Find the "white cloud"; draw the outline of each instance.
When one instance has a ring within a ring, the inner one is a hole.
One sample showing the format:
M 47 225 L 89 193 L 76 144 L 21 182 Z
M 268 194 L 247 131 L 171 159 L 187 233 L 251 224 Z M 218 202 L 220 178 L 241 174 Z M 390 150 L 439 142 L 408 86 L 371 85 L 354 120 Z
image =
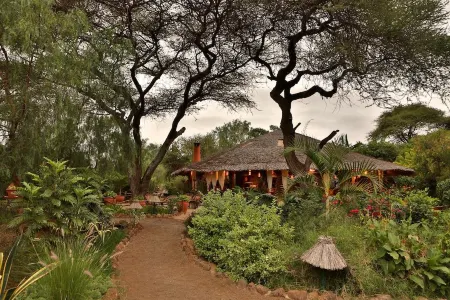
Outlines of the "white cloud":
M 294 103 L 292 110 L 293 120 L 295 124 L 303 122 L 298 132 L 302 131 L 306 123 L 310 120 L 306 133 L 317 138 L 322 138 L 328 135 L 331 131 L 339 129 L 341 134 L 347 134 L 350 142 L 365 141 L 367 135 L 375 126 L 375 120 L 384 110 L 375 106 L 367 107 L 355 100 L 351 107 L 347 103 L 336 107 L 336 99 L 323 99 L 319 97 L 312 97 L 307 100 Z M 221 125 L 234 119 L 248 120 L 253 126 L 268 129 L 270 125 L 279 125 L 281 118 L 281 112 L 277 104 L 269 97 L 269 87 L 254 89 L 253 98 L 257 105 L 257 109 L 236 113 L 232 113 L 214 103 L 210 104 L 194 116 L 188 116 L 183 119 L 179 127 L 186 126 L 185 136 L 190 136 L 196 134 L 204 134 Z M 172 119 L 168 118 L 166 120 L 158 121 L 144 120 L 142 128 L 143 137 L 154 143 L 162 143 L 170 129 Z M 437 99 L 432 99 L 428 104 L 448 112 L 448 109 Z

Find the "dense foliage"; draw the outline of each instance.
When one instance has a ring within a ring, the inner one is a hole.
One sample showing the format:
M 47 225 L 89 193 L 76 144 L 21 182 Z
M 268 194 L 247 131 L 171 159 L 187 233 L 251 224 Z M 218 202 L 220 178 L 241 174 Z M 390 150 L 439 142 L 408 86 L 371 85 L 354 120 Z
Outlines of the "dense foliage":
M 102 192 L 95 183 L 86 180 L 93 178 L 84 178 L 76 174 L 74 170 L 67 167 L 67 162 L 57 162 L 48 160 L 41 167 L 38 174 L 29 173 L 32 178 L 32 182 L 24 182 L 22 187 L 18 188 L 18 193 L 23 199 L 24 211 L 10 222 L 10 227 L 16 227 L 23 224 L 25 226 L 27 235 L 32 235 L 41 230 L 49 232 L 56 232 L 63 235 L 77 234 L 81 231 L 85 230 L 90 223 L 96 223 L 100 221 L 107 221 L 101 219 L 103 214 L 101 206 Z
M 415 137 L 408 145 L 406 145 L 403 149 L 397 159 L 396 162 L 402 165 L 413 168 L 416 172 L 418 177 L 424 185 L 430 189 L 431 195 L 435 196 L 436 194 L 437 183 L 442 180 L 447 179 L 450 175 L 450 151 L 448 151 L 450 144 L 450 131 L 442 129 L 429 134 Z
M 228 273 L 235 279 L 242 278 L 255 282 L 265 282 L 273 275 L 282 273 L 287 271 L 286 266 L 289 259 L 285 251 L 292 238 L 292 228 L 282 224 L 276 208 L 265 206 L 257 206 L 253 204 L 247 204 L 245 197 L 241 194 L 234 194 L 229 190 L 222 195 L 218 193 L 211 193 L 205 196 L 204 205 L 192 219 L 192 226 L 188 230 L 200 255 L 216 263 L 220 269 Z
M 352 151 L 356 152 L 372 157 L 391 162 L 395 161 L 398 155 L 399 151 L 399 146 L 393 143 L 385 142 L 370 141 L 366 144 L 364 144 L 359 142 L 352 146 Z
M 368 234 L 370 240 L 377 249 L 375 260 L 385 275 L 391 274 L 400 278 L 406 278 L 413 282 L 426 293 L 434 293 L 446 297 L 450 297 L 450 290 L 447 284 L 450 279 L 450 254 L 448 253 L 449 239 L 448 229 L 450 225 L 450 213 L 443 213 L 438 215 L 435 219 L 429 222 L 419 223 L 412 224 L 410 220 L 406 220 L 399 222 L 382 220 L 380 221 L 373 219 L 368 222 L 369 229 Z
M 437 195 L 440 200 L 442 205 L 450 205 L 450 179 L 446 179 L 442 181 L 440 181 L 437 185 Z

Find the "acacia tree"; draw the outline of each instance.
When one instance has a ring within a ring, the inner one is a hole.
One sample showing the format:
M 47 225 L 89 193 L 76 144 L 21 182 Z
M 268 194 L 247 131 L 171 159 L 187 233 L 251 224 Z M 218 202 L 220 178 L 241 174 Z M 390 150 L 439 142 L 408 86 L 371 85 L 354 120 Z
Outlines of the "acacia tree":
M 407 143 L 412 138 L 421 133 L 427 133 L 436 129 L 444 127 L 449 118 L 445 116 L 444 111 L 418 103 L 396 106 L 381 114 L 376 121 L 376 127 L 369 135 L 370 138 L 374 140 L 379 140 L 390 139 L 398 143 Z
M 151 177 L 172 143 L 185 132 L 185 127 L 179 128 L 179 123 L 186 114 L 191 113 L 200 108 L 199 103 L 206 101 L 215 101 L 231 109 L 242 107 L 252 107 L 253 103 L 247 96 L 245 87 L 250 82 L 249 73 L 244 71 L 250 60 L 243 46 L 235 43 L 228 35 L 240 26 L 233 18 L 235 0 L 194 1 L 190 0 L 174 1 L 161 1 L 91 0 L 82 3 L 91 23 L 91 30 L 82 37 L 76 55 L 78 59 L 70 62 L 72 69 L 79 73 L 78 80 L 69 84 L 83 95 L 87 96 L 97 105 L 97 109 L 111 115 L 121 129 L 124 142 L 124 154 L 130 157 L 130 183 L 133 194 L 140 194 L 147 191 Z M 141 123 L 144 118 L 161 118 L 170 115 L 172 119 L 172 124 L 168 134 L 151 163 L 146 166 L 142 165 L 142 150 Z M 63 78 L 63 72 L 57 72 L 59 79 Z
M 282 114 L 280 127 L 283 133 L 285 147 L 292 145 L 295 137 L 295 130 L 291 109 L 293 102 L 316 96 L 348 100 L 352 97 L 359 97 L 361 101 L 369 101 L 380 106 L 392 104 L 395 96 L 403 95 L 418 96 L 425 92 L 447 91 L 449 42 L 445 27 L 448 14 L 445 9 L 446 1 L 440 0 L 382 0 L 377 2 L 354 0 L 310 0 L 306 1 L 282 1 L 275 4 L 273 1 L 245 2 L 247 13 L 241 14 L 241 18 L 246 20 L 251 19 L 255 25 L 240 33 L 238 37 L 242 43 L 247 44 L 250 56 L 265 72 L 269 81 L 274 83 L 269 95 L 280 107 Z M 290 152 L 285 158 L 292 172 L 306 172 L 312 162 L 300 163 L 294 153 Z M 320 150 L 338 131 L 334 131 L 317 146 Z

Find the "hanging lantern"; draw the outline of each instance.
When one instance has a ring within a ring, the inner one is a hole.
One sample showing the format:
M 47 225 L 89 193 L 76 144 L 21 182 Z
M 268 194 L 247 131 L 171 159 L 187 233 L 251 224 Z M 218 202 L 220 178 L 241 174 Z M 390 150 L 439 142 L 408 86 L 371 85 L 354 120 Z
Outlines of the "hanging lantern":
M 229 175 L 229 171 L 226 171 L 225 174 L 227 177 Z
M 262 177 L 261 176 L 261 173 L 259 171 L 258 173 L 258 178 Z
M 249 170 L 248 173 L 248 175 L 251 175 L 251 170 Z

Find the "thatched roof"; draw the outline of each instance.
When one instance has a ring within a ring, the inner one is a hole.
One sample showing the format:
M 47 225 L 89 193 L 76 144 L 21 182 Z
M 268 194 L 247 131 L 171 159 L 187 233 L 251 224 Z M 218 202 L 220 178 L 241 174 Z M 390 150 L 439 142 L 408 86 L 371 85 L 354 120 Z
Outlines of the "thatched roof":
M 347 264 L 345 260 L 341 254 L 336 247 L 331 237 L 320 236 L 317 243 L 300 257 L 305 262 L 310 264 L 316 267 L 327 270 L 341 270 L 346 268 Z
M 277 130 L 245 142 L 232 148 L 211 156 L 199 162 L 191 164 L 174 172 L 173 175 L 194 171 L 203 172 L 219 171 L 223 170 L 232 171 L 259 170 L 285 170 L 289 169 L 283 154 L 283 146 L 278 144 L 278 141 L 283 139 L 282 131 Z M 414 170 L 399 165 L 352 152 L 346 156 L 346 160 L 350 162 L 365 161 L 370 161 L 376 169 L 386 171 L 394 171 L 405 174 L 413 174 Z M 306 156 L 300 152 L 296 154 L 302 164 L 306 160 Z M 297 133 L 297 138 L 304 138 L 306 137 Z

